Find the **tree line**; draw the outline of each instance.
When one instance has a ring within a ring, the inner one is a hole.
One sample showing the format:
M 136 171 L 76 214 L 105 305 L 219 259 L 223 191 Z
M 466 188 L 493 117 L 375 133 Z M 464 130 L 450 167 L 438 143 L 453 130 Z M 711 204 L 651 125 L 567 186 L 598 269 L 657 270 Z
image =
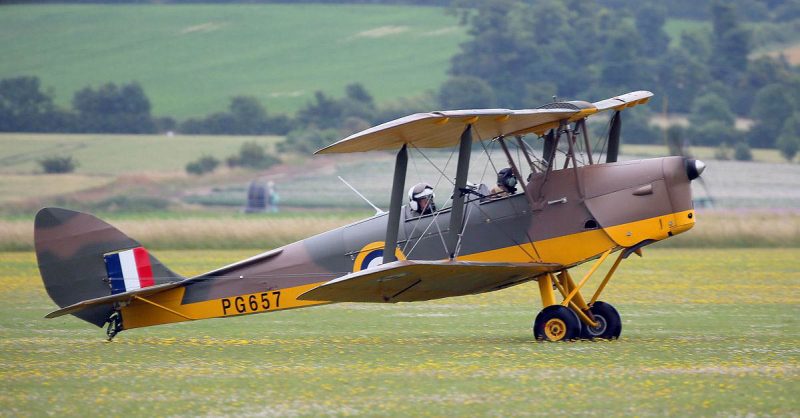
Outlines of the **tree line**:
M 34 76 L 21 76 L 0 80 L 0 132 L 120 133 L 146 134 L 172 131 L 187 134 L 238 135 L 262 135 L 267 134 L 284 135 L 295 129 L 315 128 L 353 131 L 416 111 L 430 110 L 438 106 L 430 97 L 401 99 L 378 107 L 369 92 L 359 82 L 347 85 L 345 98 L 334 98 L 320 91 L 315 92 L 313 100 L 309 102 L 292 117 L 284 114 L 271 115 L 257 98 L 250 96 L 238 96 L 231 98 L 226 111 L 212 113 L 206 116 L 178 121 L 171 117 L 156 117 L 152 115 L 150 101 L 139 83 L 133 82 L 118 85 L 110 82 L 95 88 L 88 86 L 75 93 L 68 110 L 57 106 L 51 93 L 43 91 L 40 80 Z
M 543 0 L 537 1 L 500 0 L 474 4 L 459 10 L 471 36 L 451 62 L 450 78 L 444 85 L 454 92 L 470 89 L 487 106 L 524 107 L 548 101 L 554 96 L 561 98 L 602 98 L 637 89 L 651 89 L 657 96 L 647 111 L 634 110 L 633 126 L 638 135 L 624 136 L 626 142 L 662 142 L 663 135 L 645 122 L 654 112 L 689 114 L 691 124 L 684 134 L 693 144 L 710 145 L 743 143 L 757 147 L 775 147 L 780 137 L 797 137 L 797 121 L 800 117 L 800 73 L 782 57 L 753 56 L 753 30 L 746 24 L 733 2 L 712 1 L 707 12 L 711 19 L 711 28 L 683 32 L 678 42 L 671 42 L 665 30 L 667 6 L 654 2 L 613 1 L 627 6 L 612 10 L 597 2 L 577 0 Z M 736 117 L 752 118 L 757 122 L 746 134 L 733 128 Z M 798 1 L 772 1 L 783 6 L 800 5 Z M 452 106 L 459 107 L 461 97 L 455 96 Z
M 113 83 L 107 83 L 96 88 L 86 87 L 73 94 L 72 109 L 63 109 L 55 105 L 52 94 L 44 91 L 37 76 L 23 76 L 0 80 L 0 132 L 55 132 L 78 133 L 153 133 L 170 124 L 169 118 L 156 118 L 151 115 L 151 105 L 141 86 L 135 82 L 118 86 Z

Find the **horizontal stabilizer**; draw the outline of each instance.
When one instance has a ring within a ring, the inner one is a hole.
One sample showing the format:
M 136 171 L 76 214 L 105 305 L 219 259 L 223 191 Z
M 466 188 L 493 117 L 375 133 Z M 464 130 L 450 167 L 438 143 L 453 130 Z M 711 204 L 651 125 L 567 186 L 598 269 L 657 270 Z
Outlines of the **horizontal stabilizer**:
M 53 318 L 78 312 L 91 307 L 117 302 L 132 300 L 136 296 L 143 297 L 171 289 L 181 286 L 189 279 L 181 282 L 169 283 L 142 288 L 130 291 L 92 299 L 85 300 L 65 307 L 47 314 L 44 318 Z
M 437 261 L 403 260 L 381 265 L 375 268 L 362 270 L 330 281 L 300 295 L 299 300 L 320 300 L 336 302 L 371 302 L 386 303 L 419 301 L 481 293 L 496 290 L 529 281 L 540 275 L 562 269 L 560 264 L 530 263 L 484 263 L 453 261 Z

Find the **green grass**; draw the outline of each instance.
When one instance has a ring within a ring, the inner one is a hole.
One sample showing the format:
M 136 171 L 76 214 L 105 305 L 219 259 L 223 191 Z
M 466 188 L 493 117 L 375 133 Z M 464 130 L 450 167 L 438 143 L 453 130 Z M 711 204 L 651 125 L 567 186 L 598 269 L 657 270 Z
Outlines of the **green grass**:
M 197 136 L 129 135 L 91 134 L 87 135 L 55 134 L 0 134 L 0 174 L 30 174 L 41 173 L 41 168 L 37 162 L 44 157 L 70 155 L 79 163 L 75 173 L 102 176 L 154 172 L 166 173 L 183 172 L 186 164 L 205 154 L 211 155 L 223 161 L 228 156 L 238 153 L 241 144 L 248 141 L 255 141 L 267 147 L 271 147 L 283 137 L 263 136 L 258 137 L 236 136 Z M 60 176 L 39 176 L 43 178 L 56 179 Z
M 39 75 L 44 86 L 53 87 L 59 104 L 68 105 L 75 91 L 87 86 L 108 82 L 140 82 L 153 105 L 154 114 L 184 118 L 223 110 L 232 96 L 249 95 L 258 97 L 270 112 L 293 112 L 312 98 L 316 89 L 338 96 L 344 95 L 344 85 L 359 81 L 380 101 L 416 95 L 437 87 L 445 80 L 450 58 L 467 37 L 454 16 L 446 14 L 443 8 L 424 7 L 360 5 L 238 5 L 25 5 L 3 6 L 0 23 L 0 78 L 24 75 Z
M 41 319 L 54 306 L 43 291 L 31 253 L 0 253 L 0 410 L 11 416 L 71 415 L 221 415 L 316 416 L 322 415 L 461 416 L 599 415 L 604 416 L 790 416 L 800 409 L 798 306 L 800 302 L 800 271 L 795 250 L 645 250 L 645 258 L 633 257 L 625 262 L 602 298 L 615 304 L 623 317 L 622 339 L 614 342 L 533 343 L 529 327 L 540 305 L 533 283 L 483 295 L 412 304 L 341 304 L 261 315 L 196 322 L 125 331 L 112 343 L 104 343 L 102 331 L 74 318 Z M 249 255 L 254 251 L 171 251 L 157 254 L 167 264 L 183 274 L 198 273 Z

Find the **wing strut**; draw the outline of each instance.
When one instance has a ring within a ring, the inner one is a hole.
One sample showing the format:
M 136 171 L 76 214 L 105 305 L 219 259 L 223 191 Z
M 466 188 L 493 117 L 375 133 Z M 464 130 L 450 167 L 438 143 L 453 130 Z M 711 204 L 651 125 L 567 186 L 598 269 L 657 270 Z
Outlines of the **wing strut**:
M 606 163 L 610 163 L 617 162 L 620 142 L 621 128 L 621 110 L 616 110 L 612 117 L 608 141 L 608 148 L 606 160 Z
M 396 159 L 390 203 L 389 213 L 387 222 L 385 244 L 383 255 L 383 263 L 390 263 L 396 261 L 396 250 L 398 233 L 400 225 L 400 219 L 407 169 L 408 157 L 407 144 L 404 144 L 398 152 Z
M 513 158 L 510 153 L 506 144 L 503 137 L 501 135 L 498 140 L 506 156 L 511 169 L 518 181 L 521 186 L 523 191 L 527 189 L 526 184 Z M 530 193 L 524 193 L 529 203 L 531 208 L 537 207 Z
M 472 141 L 472 124 L 468 124 L 461 135 L 455 185 L 453 195 L 453 201 L 450 220 L 447 248 L 450 253 L 450 260 L 454 259 L 458 241 L 463 227 L 464 207 L 465 195 L 462 191 L 466 187 L 471 151 Z

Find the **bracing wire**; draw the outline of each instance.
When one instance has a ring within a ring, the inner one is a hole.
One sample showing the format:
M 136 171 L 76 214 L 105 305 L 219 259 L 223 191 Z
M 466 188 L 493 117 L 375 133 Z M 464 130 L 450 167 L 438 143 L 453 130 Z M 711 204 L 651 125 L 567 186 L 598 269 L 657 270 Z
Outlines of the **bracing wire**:
M 408 258 L 417 245 L 425 235 L 430 227 L 436 220 L 441 212 L 452 200 L 452 196 L 447 199 L 441 209 L 437 210 L 432 219 L 432 221 L 425 229 L 420 236 L 420 239 L 418 239 L 407 253 L 406 250 L 420 223 L 421 222 L 416 222 L 403 247 L 403 251 Z M 412 147 L 420 153 L 440 174 L 434 186 L 434 191 L 437 188 L 442 178 L 447 178 L 445 172 L 437 167 L 420 149 L 412 144 Z M 455 147 L 451 152 L 444 166 L 444 170 L 446 171 L 457 147 Z M 454 183 L 448 179 L 449 182 L 454 185 Z M 447 251 L 446 244 L 445 246 L 445 251 Z M 441 236 L 441 231 L 438 232 Z

